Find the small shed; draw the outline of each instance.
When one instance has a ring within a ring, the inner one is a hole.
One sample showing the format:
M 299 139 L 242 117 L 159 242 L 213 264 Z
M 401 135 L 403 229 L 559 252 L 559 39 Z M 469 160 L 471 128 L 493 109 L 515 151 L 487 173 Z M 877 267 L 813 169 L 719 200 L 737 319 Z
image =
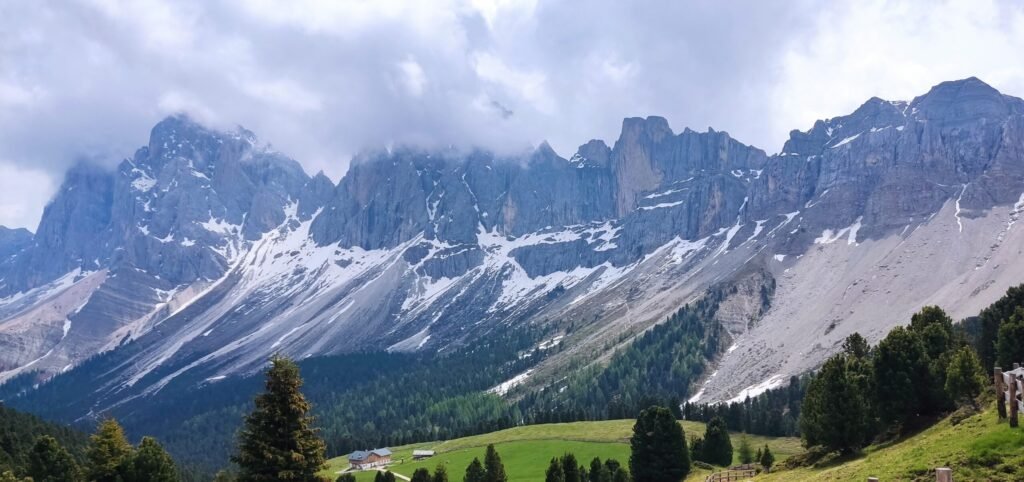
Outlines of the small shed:
M 418 460 L 430 458 L 435 455 L 435 451 L 431 450 L 413 450 L 412 456 L 414 460 Z

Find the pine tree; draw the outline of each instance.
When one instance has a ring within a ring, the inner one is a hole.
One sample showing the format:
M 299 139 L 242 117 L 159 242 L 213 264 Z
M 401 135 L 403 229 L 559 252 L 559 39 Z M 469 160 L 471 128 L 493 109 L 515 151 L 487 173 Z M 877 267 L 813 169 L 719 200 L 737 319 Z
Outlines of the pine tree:
M 720 417 L 714 417 L 706 426 L 703 447 L 703 461 L 720 466 L 728 466 L 732 463 L 733 451 L 730 438 L 725 421 Z
M 630 476 L 627 470 L 623 467 L 618 467 L 613 475 L 613 482 L 631 482 Z
M 615 475 L 614 474 L 619 467 L 621 467 L 621 463 L 616 459 L 610 458 L 605 460 L 605 465 L 611 474 Z
M 998 334 L 1002 324 L 1012 317 L 1017 309 L 1024 305 L 1024 284 L 1008 288 L 1004 296 L 982 311 L 980 317 L 981 330 L 977 344 L 978 354 L 983 367 L 987 370 L 991 370 L 996 365 L 1001 365 L 1005 370 L 1011 366 L 1009 363 L 1024 361 L 1019 359 L 1012 359 L 1007 363 L 1003 363 L 998 354 Z
M 752 449 L 749 442 L 747 435 L 744 433 L 741 438 L 740 443 L 738 449 L 738 454 L 739 460 L 741 464 L 751 464 L 754 460 Z
M 557 457 L 552 459 L 545 473 L 545 482 L 565 482 L 565 475 L 560 461 Z
M 438 464 L 433 474 L 432 478 L 432 482 L 448 482 L 448 476 L 446 467 L 442 464 Z
M 396 482 L 396 479 L 395 474 L 390 471 L 386 471 L 384 472 L 383 473 L 383 482 Z
M 153 437 L 144 437 L 127 466 L 123 478 L 124 482 L 178 482 L 180 479 L 171 457 Z
M 996 350 L 998 359 L 997 363 L 1006 370 L 1010 369 L 1013 363 L 1020 363 L 1024 362 L 1024 307 L 1017 307 L 1012 316 L 1007 319 L 999 326 L 996 344 Z
M 975 399 L 981 394 L 985 386 L 984 372 L 976 355 L 970 347 L 964 346 L 954 354 L 947 370 L 947 376 L 945 388 L 950 398 L 960 403 L 976 405 Z
M 378 471 L 375 474 L 374 478 L 374 482 L 385 482 L 385 477 L 384 472 Z
M 759 461 L 762 466 L 769 472 L 774 463 L 775 459 L 769 448 L 766 444 L 761 454 Z
M 86 453 L 88 462 L 87 479 L 94 482 L 121 482 L 121 475 L 126 465 L 131 459 L 133 450 L 127 439 L 121 426 L 113 419 L 106 419 L 100 423 L 95 433 L 90 438 Z
M 413 474 L 411 478 L 411 482 L 431 482 L 431 475 L 428 469 L 421 467 L 416 469 Z
M 611 474 L 606 465 L 602 464 L 600 458 L 596 457 L 591 461 L 588 477 L 589 482 L 611 482 Z
M 44 435 L 37 438 L 29 457 L 29 466 L 28 475 L 32 477 L 34 482 L 77 482 L 83 480 L 77 464 L 70 454 L 56 439 L 51 436 Z
M 486 449 L 484 465 L 486 473 L 485 482 L 507 482 L 508 478 L 506 474 L 505 469 L 500 456 L 492 444 L 489 444 Z
M 800 426 L 805 443 L 809 446 L 821 445 L 831 450 L 839 450 L 845 453 L 854 452 L 860 449 L 867 439 L 869 428 L 868 408 L 860 388 L 849 372 L 848 355 L 837 354 L 827 360 L 820 370 L 812 379 L 801 407 Z
M 486 482 L 486 471 L 478 458 L 474 458 L 467 468 L 466 471 L 464 482 Z
M 302 384 L 298 366 L 290 359 L 275 356 L 266 375 L 266 390 L 256 398 L 254 411 L 246 416 L 244 426 L 240 434 L 238 454 L 231 459 L 239 466 L 239 482 L 275 482 L 280 481 L 311 482 L 320 480 L 317 474 L 325 465 L 325 444 L 312 426 L 313 420 L 309 413 L 311 406 L 300 391 Z
M 335 482 L 356 482 L 356 478 L 354 474 L 350 473 L 342 473 L 344 474 L 339 475 Z
M 577 460 L 574 454 L 570 453 L 565 453 L 560 460 L 564 475 L 565 482 L 582 482 L 582 479 Z
M 690 456 L 691 460 L 695 461 L 699 461 L 706 462 L 704 451 L 704 441 L 702 437 L 698 436 L 691 436 L 689 444 Z
M 213 482 L 234 482 L 238 479 L 233 473 L 227 470 L 221 470 L 216 473 L 214 477 Z M 339 482 L 355 482 L 353 481 L 345 480 Z M 338 479 L 340 479 L 346 475 L 352 475 L 350 474 L 344 474 Z
M 682 428 L 667 408 L 653 406 L 642 411 L 636 421 L 630 443 L 631 448 L 630 471 L 635 482 L 658 482 L 682 480 L 690 471 L 690 458 Z
M 919 413 L 927 397 L 922 396 L 921 385 L 929 382 L 930 378 L 927 355 L 923 342 L 915 333 L 903 327 L 896 327 L 879 343 L 874 359 L 873 381 L 877 414 L 883 423 L 890 427 L 899 427 L 909 422 Z M 807 399 L 803 408 L 806 412 Z M 810 395 L 811 386 L 807 391 Z

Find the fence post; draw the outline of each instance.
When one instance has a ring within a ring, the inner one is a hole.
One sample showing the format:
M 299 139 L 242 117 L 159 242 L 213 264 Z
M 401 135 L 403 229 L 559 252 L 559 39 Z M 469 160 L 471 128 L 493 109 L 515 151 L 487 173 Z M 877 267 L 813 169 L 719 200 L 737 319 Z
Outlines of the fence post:
M 1004 420 L 1007 418 L 1006 403 L 1006 396 L 1004 392 L 1003 384 L 1004 378 L 1001 367 L 997 366 L 994 369 L 994 373 L 993 377 L 995 390 L 997 399 L 997 412 L 999 420 Z
M 1014 428 L 1018 427 L 1018 412 L 1016 376 L 1011 376 L 1008 393 L 1009 397 L 1009 425 Z
M 936 482 L 953 482 L 952 471 L 950 468 L 936 468 Z

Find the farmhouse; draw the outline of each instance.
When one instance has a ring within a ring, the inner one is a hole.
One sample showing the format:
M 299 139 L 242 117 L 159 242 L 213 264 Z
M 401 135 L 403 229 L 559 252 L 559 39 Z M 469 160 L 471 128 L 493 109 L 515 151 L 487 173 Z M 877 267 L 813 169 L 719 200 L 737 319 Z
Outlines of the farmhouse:
M 348 456 L 348 460 L 353 469 L 363 470 L 376 467 L 384 466 L 391 463 L 391 451 L 387 448 L 381 448 L 368 451 L 355 451 Z

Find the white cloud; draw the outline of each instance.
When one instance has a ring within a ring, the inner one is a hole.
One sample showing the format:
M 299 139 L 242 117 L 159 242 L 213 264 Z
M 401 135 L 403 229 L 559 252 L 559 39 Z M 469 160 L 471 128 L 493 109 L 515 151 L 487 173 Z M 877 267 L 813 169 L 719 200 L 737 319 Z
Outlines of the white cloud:
M 150 127 L 168 113 L 184 111 L 217 127 L 245 126 L 314 172 L 322 169 L 335 179 L 345 173 L 351 155 L 363 148 L 392 143 L 476 145 L 514 151 L 546 139 L 566 158 L 591 137 L 614 141 L 624 116 L 665 115 L 676 129 L 713 127 L 772 152 L 780 148 L 790 128 L 807 129 L 816 118 L 846 114 L 870 96 L 905 98 L 920 94 L 939 81 L 975 75 L 1010 94 L 1024 95 L 1024 64 L 1016 61 L 1024 47 L 1024 4 L 1007 0 L 956 1 L 780 2 L 663 2 L 494 0 L 439 0 L 435 2 L 340 0 L 265 0 L 182 2 L 167 0 L 72 0 L 56 5 L 45 2 L 0 2 L 0 160 L 4 169 L 33 170 L 58 180 L 74 159 L 85 157 L 112 165 L 146 143 Z M 9 209 L 0 213 L 0 224 L 35 225 Z M 28 195 L 23 213 L 37 213 L 43 202 Z
M 45 204 L 55 191 L 56 187 L 50 175 L 44 171 L 30 168 L 20 168 L 11 163 L 0 160 L 0 219 L 0 223 L 9 227 L 26 227 L 34 231 L 41 215 Z

